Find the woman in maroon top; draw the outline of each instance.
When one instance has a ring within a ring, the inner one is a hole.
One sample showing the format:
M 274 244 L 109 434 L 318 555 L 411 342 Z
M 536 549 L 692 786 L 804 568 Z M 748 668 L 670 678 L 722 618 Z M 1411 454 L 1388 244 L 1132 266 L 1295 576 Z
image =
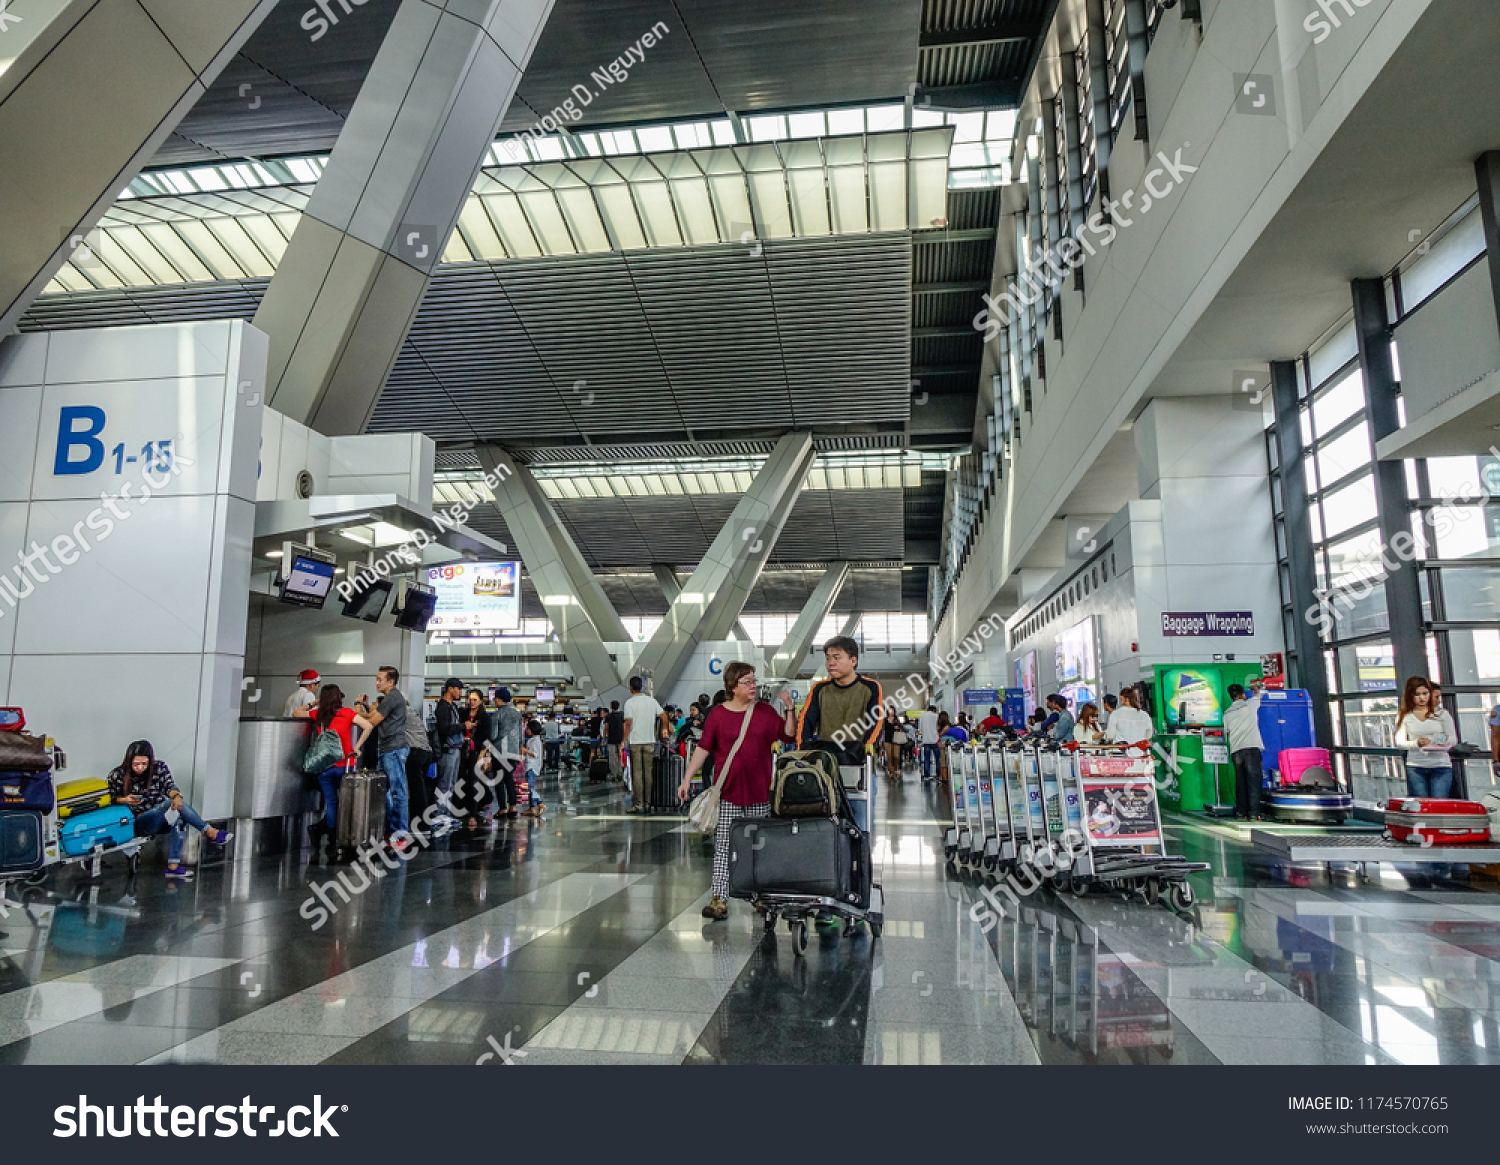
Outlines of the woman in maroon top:
M 729 866 L 728 840 L 730 823 L 741 817 L 769 817 L 774 743 L 793 744 L 796 724 L 790 695 L 784 690 L 777 696 L 785 711 L 779 716 L 769 704 L 757 702 L 756 674 L 751 664 L 735 660 L 724 668 L 725 701 L 708 711 L 701 738 L 688 765 L 678 792 L 680 800 L 687 801 L 692 780 L 710 757 L 721 782 L 720 811 L 715 840 L 711 902 L 704 908 L 702 916 L 717 920 L 726 919 Z M 744 727 L 744 738 L 729 767 L 728 759 Z

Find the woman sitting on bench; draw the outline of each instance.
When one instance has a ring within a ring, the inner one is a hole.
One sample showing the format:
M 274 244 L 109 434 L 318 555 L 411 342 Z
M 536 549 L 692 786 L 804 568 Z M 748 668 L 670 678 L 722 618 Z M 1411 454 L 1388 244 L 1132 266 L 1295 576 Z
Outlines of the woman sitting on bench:
M 113 802 L 129 807 L 134 817 L 134 832 L 136 837 L 151 837 L 170 830 L 169 859 L 166 875 L 169 880 L 189 880 L 194 873 L 179 862 L 189 826 L 203 832 L 210 842 L 223 846 L 233 837 L 229 832 L 209 826 L 186 801 L 176 786 L 166 763 L 156 759 L 150 741 L 138 740 L 127 746 L 122 764 L 110 772 L 107 779 Z

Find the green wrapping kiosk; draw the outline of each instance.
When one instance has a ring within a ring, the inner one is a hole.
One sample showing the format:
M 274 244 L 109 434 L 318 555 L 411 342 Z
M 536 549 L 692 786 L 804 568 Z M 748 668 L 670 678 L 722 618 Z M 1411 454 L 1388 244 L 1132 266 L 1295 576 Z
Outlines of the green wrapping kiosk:
M 1251 681 L 1263 676 L 1259 660 L 1242 662 L 1154 665 L 1152 679 L 1153 717 L 1156 732 L 1158 800 L 1164 809 L 1180 812 L 1201 812 L 1213 803 L 1233 802 L 1234 783 L 1226 743 L 1222 735 L 1223 713 L 1228 703 L 1227 688 L 1236 682 L 1248 688 Z

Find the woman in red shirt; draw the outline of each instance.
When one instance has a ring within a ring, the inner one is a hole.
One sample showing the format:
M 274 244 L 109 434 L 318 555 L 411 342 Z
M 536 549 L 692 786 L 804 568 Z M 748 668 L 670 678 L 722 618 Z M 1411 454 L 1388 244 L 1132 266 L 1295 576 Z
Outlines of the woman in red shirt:
M 714 851 L 711 902 L 703 909 L 703 917 L 718 920 L 728 918 L 729 826 L 740 817 L 769 817 L 774 743 L 793 744 L 796 724 L 790 695 L 784 690 L 777 696 L 784 710 L 779 716 L 769 704 L 758 702 L 754 665 L 736 660 L 724 668 L 725 702 L 712 708 L 705 719 L 703 732 L 678 791 L 679 799 L 686 802 L 693 778 L 711 757 L 721 783 L 721 799 Z M 731 765 L 727 764 L 743 729 L 744 735 Z
M 314 736 L 331 728 L 338 736 L 342 745 L 345 761 L 357 755 L 371 725 L 369 721 L 343 705 L 344 695 L 336 684 L 326 684 L 322 687 L 317 705 L 296 711 L 294 716 L 314 719 Z M 338 792 L 344 768 L 340 763 L 319 774 L 317 778 L 323 792 L 325 813 L 324 820 L 308 828 L 315 856 L 325 837 L 329 838 L 330 852 L 336 835 Z M 355 726 L 362 730 L 357 740 L 352 735 Z

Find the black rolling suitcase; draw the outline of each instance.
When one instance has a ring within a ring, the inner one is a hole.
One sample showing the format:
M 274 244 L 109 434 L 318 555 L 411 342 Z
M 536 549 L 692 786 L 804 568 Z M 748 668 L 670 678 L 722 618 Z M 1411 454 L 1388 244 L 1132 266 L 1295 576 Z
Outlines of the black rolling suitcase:
M 604 748 L 600 746 L 595 751 L 588 767 L 588 779 L 591 784 L 606 783 L 610 775 L 610 767 L 607 755 Z
M 658 748 L 653 760 L 649 798 L 650 809 L 664 811 L 685 810 L 685 806 L 678 800 L 677 792 L 686 769 L 685 759 L 667 748 Z
M 739 818 L 730 827 L 730 897 L 744 899 L 760 894 L 800 895 L 830 898 L 863 909 L 869 907 L 872 881 L 868 838 L 852 822 L 828 817 L 799 819 Z

